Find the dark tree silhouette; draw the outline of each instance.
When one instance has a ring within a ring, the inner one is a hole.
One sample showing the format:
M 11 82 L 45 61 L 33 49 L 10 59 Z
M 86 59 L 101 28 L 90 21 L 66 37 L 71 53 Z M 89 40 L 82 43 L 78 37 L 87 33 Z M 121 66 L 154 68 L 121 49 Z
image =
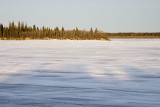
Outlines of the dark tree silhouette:
M 4 25 L 0 24 L 0 38 L 3 38 L 3 26 Z

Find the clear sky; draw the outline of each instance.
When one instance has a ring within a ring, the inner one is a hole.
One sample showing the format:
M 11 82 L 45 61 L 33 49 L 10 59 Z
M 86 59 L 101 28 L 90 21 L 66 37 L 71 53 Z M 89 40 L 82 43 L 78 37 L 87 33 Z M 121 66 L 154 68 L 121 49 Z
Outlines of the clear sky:
M 67 29 L 73 29 L 76 27 L 83 30 L 83 29 L 88 30 L 92 27 L 95 29 L 96 27 L 100 30 L 104 31 L 105 32 L 160 32 L 160 0 L 0 0 L 0 23 L 4 23 L 3 24 L 8 26 L 9 21 L 15 21 L 16 24 L 19 21 L 23 21 L 29 25 L 31 25 L 35 24 L 40 27 L 44 26 L 54 28 L 57 26 L 61 27 L 62 26 L 63 26 Z

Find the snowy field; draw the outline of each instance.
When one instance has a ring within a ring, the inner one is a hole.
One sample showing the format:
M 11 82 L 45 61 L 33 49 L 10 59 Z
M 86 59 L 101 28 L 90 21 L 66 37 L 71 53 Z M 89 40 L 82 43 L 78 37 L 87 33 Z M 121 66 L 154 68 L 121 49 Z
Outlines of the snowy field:
M 114 39 L 110 41 L 93 41 L 95 40 L 87 41 L 55 40 L 37 40 L 15 41 L 0 41 L 0 107 L 109 107 L 160 107 L 160 39 Z

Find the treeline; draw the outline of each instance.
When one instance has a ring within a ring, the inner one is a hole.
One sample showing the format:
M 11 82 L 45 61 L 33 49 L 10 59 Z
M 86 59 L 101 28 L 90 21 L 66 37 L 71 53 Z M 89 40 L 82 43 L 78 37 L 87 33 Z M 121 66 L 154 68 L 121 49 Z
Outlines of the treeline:
M 160 32 L 150 33 L 134 33 L 130 32 L 132 33 L 107 33 L 107 37 L 110 38 L 160 38 Z
M 90 30 L 91 31 L 79 30 L 78 28 L 71 30 L 65 30 L 63 26 L 60 30 L 57 26 L 55 29 L 52 29 L 48 27 L 44 27 L 40 28 L 35 25 L 31 26 L 29 26 L 23 22 L 18 22 L 18 26 L 17 24 L 16 26 L 14 22 L 11 23 L 10 22 L 8 27 L 3 26 L 3 24 L 0 24 L 0 40 L 18 40 L 35 39 L 59 39 L 64 40 L 62 39 L 79 40 L 107 40 L 110 38 L 160 38 L 160 32 L 152 33 L 116 33 L 106 33 L 98 31 L 97 28 L 93 31 L 92 27 Z
M 22 22 L 18 22 L 18 26 L 17 27 L 13 21 L 11 24 L 10 22 L 8 27 L 3 26 L 3 24 L 0 24 L 0 39 L 3 40 L 18 40 L 35 39 L 63 39 L 80 40 L 108 40 L 107 34 L 99 32 L 96 27 L 95 32 L 91 27 L 90 31 L 79 30 L 78 28 L 77 28 L 73 30 L 65 30 L 63 26 L 60 30 L 57 26 L 55 29 L 53 29 L 46 27 L 42 26 L 44 27 L 40 28 L 35 25 L 31 26 L 33 27 L 27 25 Z

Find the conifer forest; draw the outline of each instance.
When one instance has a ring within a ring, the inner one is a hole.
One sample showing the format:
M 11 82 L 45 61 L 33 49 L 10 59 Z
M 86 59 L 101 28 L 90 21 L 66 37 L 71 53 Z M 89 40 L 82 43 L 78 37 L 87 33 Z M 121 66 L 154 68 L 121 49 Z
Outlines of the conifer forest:
M 18 22 L 18 25 L 15 24 L 14 21 L 12 22 L 10 22 L 8 27 L 4 26 L 2 25 L 4 24 L 0 24 L 0 40 L 19 40 L 42 39 L 46 40 L 51 39 L 58 39 L 62 40 L 66 39 L 75 40 L 109 40 L 109 38 L 160 38 L 160 32 L 144 33 L 138 33 L 132 32 L 126 33 L 120 32 L 122 33 L 108 33 L 100 31 L 96 28 L 94 31 L 91 27 L 90 31 L 80 30 L 76 27 L 75 29 L 71 30 L 65 30 L 65 29 L 62 25 L 62 28 L 55 27 L 57 28 L 52 29 L 48 27 L 44 27 L 44 25 L 42 28 L 35 26 L 37 25 L 29 26 L 23 22 Z
M 90 31 L 79 30 L 76 26 L 76 29 L 70 30 L 65 30 L 63 26 L 61 29 L 57 27 L 54 29 L 52 29 L 48 27 L 44 27 L 40 28 L 35 25 L 31 26 L 26 26 L 28 25 L 23 23 L 25 22 L 18 22 L 18 26 L 16 26 L 14 22 L 10 23 L 9 22 L 9 27 L 6 27 L 1 24 L 0 27 L 0 38 L 3 40 L 17 40 L 34 39 L 45 39 L 43 40 L 50 39 L 58 39 L 63 40 L 63 39 L 80 40 L 98 40 L 102 39 L 104 40 L 108 40 L 108 39 L 105 33 L 100 33 L 96 28 L 94 32 L 92 28 L 91 27 Z

